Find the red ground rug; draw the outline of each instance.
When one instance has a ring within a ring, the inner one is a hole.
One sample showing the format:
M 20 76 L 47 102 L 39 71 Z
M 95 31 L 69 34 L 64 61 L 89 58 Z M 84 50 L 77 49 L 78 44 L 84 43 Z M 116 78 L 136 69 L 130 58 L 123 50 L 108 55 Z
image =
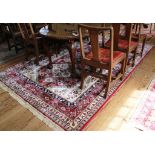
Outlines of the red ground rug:
M 0 84 L 2 88 L 6 90 L 20 103 L 25 107 L 54 130 L 83 130 L 87 126 L 90 121 L 108 102 L 111 98 L 130 76 L 142 60 L 152 47 L 151 45 L 146 44 L 142 59 L 138 54 L 136 58 L 136 63 L 134 67 L 130 67 L 126 72 L 123 81 L 117 81 L 110 90 L 106 99 L 103 98 L 104 94 L 103 85 L 103 81 L 99 79 L 90 76 L 86 78 L 83 90 L 79 89 L 80 83 L 80 78 L 72 78 L 70 72 L 70 61 L 69 54 L 67 50 L 62 51 L 58 56 L 53 56 L 52 61 L 54 62 L 52 70 L 47 68 L 48 60 L 45 56 L 40 56 L 40 61 L 38 67 L 34 63 L 34 59 L 24 62 L 18 64 L 0 73 Z M 118 64 L 113 71 L 113 75 L 117 72 L 120 67 Z M 77 65 L 76 69 L 77 73 L 80 73 L 80 65 Z M 77 52 L 77 60 L 79 55 L 79 52 Z M 142 49 L 140 44 L 139 51 Z
M 155 130 L 155 78 L 153 81 L 152 79 L 150 86 L 149 84 L 148 90 L 146 90 L 136 111 L 132 119 L 132 121 L 135 125 L 136 128 L 140 130 Z

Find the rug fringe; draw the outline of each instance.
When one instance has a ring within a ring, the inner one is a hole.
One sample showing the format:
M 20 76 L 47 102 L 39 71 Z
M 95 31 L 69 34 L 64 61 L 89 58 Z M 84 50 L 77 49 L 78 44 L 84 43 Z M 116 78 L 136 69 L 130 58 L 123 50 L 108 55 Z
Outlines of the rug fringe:
M 5 91 L 7 92 L 16 100 L 24 107 L 27 109 L 35 116 L 43 122 L 48 126 L 56 131 L 64 131 L 64 130 L 47 117 L 37 110 L 27 102 L 24 100 L 19 96 L 15 93 L 3 83 L 0 81 L 0 88 L 1 88 Z

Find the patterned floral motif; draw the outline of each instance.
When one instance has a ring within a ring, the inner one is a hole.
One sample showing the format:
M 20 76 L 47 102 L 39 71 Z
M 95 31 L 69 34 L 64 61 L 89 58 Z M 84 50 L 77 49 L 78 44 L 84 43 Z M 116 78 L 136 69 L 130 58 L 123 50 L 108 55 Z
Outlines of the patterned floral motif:
M 76 78 L 72 78 L 70 72 L 70 60 L 68 51 L 64 49 L 57 57 L 55 56 L 51 57 L 54 64 L 52 69 L 47 69 L 48 59 L 42 55 L 38 67 L 34 63 L 34 59 L 26 62 L 20 63 L 10 68 L 3 72 L 0 72 L 0 81 L 2 82 L 14 92 L 23 99 L 40 112 L 50 119 L 50 120 L 58 125 L 65 130 L 81 130 L 90 119 L 106 102 L 109 97 L 111 97 L 116 90 L 122 83 L 122 81 L 116 81 L 115 85 L 110 89 L 107 100 L 103 98 L 104 92 L 104 81 L 90 76 L 85 80 L 84 89 L 82 90 L 79 88 L 80 84 L 80 79 Z M 144 51 L 144 55 L 151 49 L 151 45 L 146 45 Z M 125 74 L 125 80 L 130 73 L 134 68 L 130 67 Z M 137 55 L 136 64 L 140 62 L 141 58 Z M 117 72 L 120 66 L 116 66 L 114 72 Z
M 154 105 L 155 101 L 155 80 L 152 80 L 152 81 L 147 91 L 145 92 L 143 100 L 139 106 L 138 107 L 135 114 L 134 115 L 133 120 L 134 120 L 136 124 L 135 127 L 141 130 L 155 130 L 155 103 Z

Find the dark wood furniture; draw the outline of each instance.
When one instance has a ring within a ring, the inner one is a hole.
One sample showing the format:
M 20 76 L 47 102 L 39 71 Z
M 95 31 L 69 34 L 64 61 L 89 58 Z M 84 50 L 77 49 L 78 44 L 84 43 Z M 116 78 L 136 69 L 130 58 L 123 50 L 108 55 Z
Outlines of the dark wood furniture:
M 142 23 L 135 23 L 134 25 L 133 23 L 132 32 L 132 40 L 135 41 L 142 42 L 141 54 L 140 52 L 141 56 L 143 56 L 143 53 L 146 41 L 148 37 L 146 36 L 148 35 L 142 32 L 142 28 L 144 27 Z M 151 34 L 151 27 L 149 31 Z
M 81 90 L 83 87 L 85 77 L 89 75 L 101 78 L 105 81 L 106 81 L 105 93 L 104 97 L 106 98 L 110 85 L 114 79 L 115 80 L 122 79 L 124 74 L 124 69 L 125 65 L 126 55 L 125 53 L 120 51 L 114 46 L 114 42 L 113 37 L 114 36 L 113 29 L 112 27 L 97 27 L 79 24 L 80 45 L 81 49 L 82 60 L 81 65 L 82 65 L 81 82 Z M 107 29 L 110 33 L 110 44 L 109 48 L 100 48 L 99 46 L 99 42 L 98 38 L 101 32 L 107 31 Z M 90 52 L 86 53 L 85 54 L 84 48 L 83 35 L 85 32 L 86 31 L 87 31 L 89 35 L 90 41 L 90 45 L 91 47 Z M 116 75 L 116 77 L 112 77 L 112 71 L 116 64 L 119 64 L 117 63 L 121 63 L 121 69 L 119 73 L 119 74 Z M 108 70 L 108 75 L 106 75 L 102 74 L 102 70 L 104 69 Z M 92 70 L 90 71 L 86 69 L 86 66 L 88 66 L 92 68 Z M 100 70 L 98 73 L 97 69 L 101 69 Z
M 35 33 L 33 28 L 32 24 L 19 23 L 18 25 L 23 39 L 24 41 L 24 46 L 26 50 L 26 58 L 28 54 L 28 53 L 30 50 L 30 45 L 33 45 L 35 48 L 35 50 L 34 50 L 36 58 L 35 63 L 38 64 L 39 64 L 39 51 L 38 42 L 41 38 L 42 37 L 38 36 L 39 35 Z
M 144 43 L 145 36 L 141 35 L 141 31 L 142 25 L 141 23 L 136 23 L 132 24 L 132 34 L 131 39 L 134 41 L 138 42 L 142 41 L 142 43 L 141 56 L 142 56 L 144 48 L 145 42 Z
M 76 72 L 75 71 L 75 66 L 76 60 L 75 56 L 76 52 L 76 48 L 75 48 L 72 46 L 75 41 L 76 40 L 80 37 L 73 35 L 73 33 L 72 33 L 75 27 L 70 27 L 70 29 L 68 29 L 68 24 L 65 28 L 65 24 L 63 25 L 64 24 L 53 25 L 52 23 L 52 29 L 50 28 L 47 34 L 46 32 L 45 34 L 40 32 L 41 35 L 44 36 L 44 45 L 46 52 L 49 57 L 52 56 L 53 53 L 56 53 L 65 48 L 67 48 L 69 52 L 72 66 L 72 75 L 74 76 Z M 52 62 L 51 62 L 48 64 L 52 66 Z M 50 45 L 52 46 L 52 50 L 50 49 Z
M 114 23 L 112 24 L 114 31 L 114 48 L 118 49 L 126 53 L 126 57 L 125 70 L 126 68 L 126 67 L 130 65 L 134 66 L 135 62 L 136 55 L 138 46 L 138 40 L 132 40 L 132 24 L 130 23 L 120 24 L 122 23 Z M 110 41 L 109 41 L 104 45 L 107 47 L 111 46 L 110 45 Z
M 153 26 L 152 22 L 151 24 L 138 23 L 134 23 L 136 24 L 133 24 L 132 31 L 132 40 L 140 42 L 142 42 L 141 54 L 142 57 L 143 55 L 143 53 L 146 41 L 151 39 L 153 36 L 152 34 L 151 36 L 152 30 L 152 26 Z M 147 28 L 147 34 L 145 31 Z
M 124 30 L 125 32 L 123 36 L 120 35 L 120 28 L 121 24 L 117 23 L 113 24 L 112 23 L 114 30 L 114 47 L 117 48 L 122 51 L 126 53 L 126 63 L 125 68 L 128 66 L 126 65 L 130 65 L 129 62 L 129 55 L 131 52 L 133 56 L 131 57 L 130 58 L 130 62 L 132 61 L 131 65 L 133 66 L 134 66 L 135 62 L 136 54 L 138 46 L 139 40 L 132 40 L 132 24 L 130 23 L 123 24 L 124 26 Z
M 5 36 L 5 40 L 6 40 L 8 45 L 8 49 L 11 50 L 13 48 L 15 48 L 16 54 L 21 48 L 22 50 L 23 46 L 22 37 L 19 29 L 17 24 L 15 23 L 7 23 L 3 24 L 3 26 L 5 28 L 3 28 Z
M 5 24 L 4 23 L 0 23 L 0 43 L 4 42 L 5 40 L 5 29 L 4 31 L 5 27 Z

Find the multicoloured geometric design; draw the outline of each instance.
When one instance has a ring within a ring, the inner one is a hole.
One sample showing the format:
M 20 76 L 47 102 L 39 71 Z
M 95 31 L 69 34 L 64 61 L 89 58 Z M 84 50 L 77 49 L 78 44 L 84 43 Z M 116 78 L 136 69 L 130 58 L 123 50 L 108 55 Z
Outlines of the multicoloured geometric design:
M 150 85 L 149 86 L 148 90 L 144 93 L 143 98 L 142 98 L 139 106 L 138 106 L 136 111 L 132 119 L 132 122 L 134 122 L 136 128 L 140 129 L 141 130 L 155 130 L 155 79 L 153 80 L 152 80 Z
M 47 68 L 48 60 L 45 56 L 40 56 L 40 61 L 38 67 L 34 63 L 34 58 L 29 61 L 20 63 L 10 68 L 3 72 L 0 72 L 0 78 L 1 84 L 5 84 L 6 87 L 18 96 L 23 102 L 27 104 L 27 108 L 31 111 L 32 109 L 36 110 L 35 115 L 37 115 L 39 118 L 44 117 L 43 121 L 51 127 L 53 123 L 57 128 L 56 130 L 61 129 L 70 131 L 71 130 L 83 130 L 88 123 L 91 119 L 100 109 L 104 107 L 109 100 L 129 77 L 134 70 L 147 53 L 149 52 L 152 47 L 151 45 L 146 45 L 144 50 L 144 54 L 142 58 L 138 55 L 137 56 L 135 66 L 128 68 L 125 74 L 123 81 L 116 81 L 110 90 L 106 99 L 103 98 L 104 94 L 104 81 L 90 76 L 86 78 L 83 90 L 79 89 L 80 83 L 80 78 L 75 78 L 71 77 L 70 66 L 71 66 L 70 62 L 69 53 L 67 50 L 62 51 L 58 56 L 53 56 L 52 61 L 54 62 L 52 70 Z M 119 70 L 121 66 L 117 65 L 113 71 L 113 74 Z M 76 65 L 76 70 L 80 75 L 80 65 Z M 139 52 L 141 48 L 141 44 L 138 50 Z M 106 70 L 102 72 L 106 75 Z M 78 50 L 77 52 L 77 58 L 79 55 Z

